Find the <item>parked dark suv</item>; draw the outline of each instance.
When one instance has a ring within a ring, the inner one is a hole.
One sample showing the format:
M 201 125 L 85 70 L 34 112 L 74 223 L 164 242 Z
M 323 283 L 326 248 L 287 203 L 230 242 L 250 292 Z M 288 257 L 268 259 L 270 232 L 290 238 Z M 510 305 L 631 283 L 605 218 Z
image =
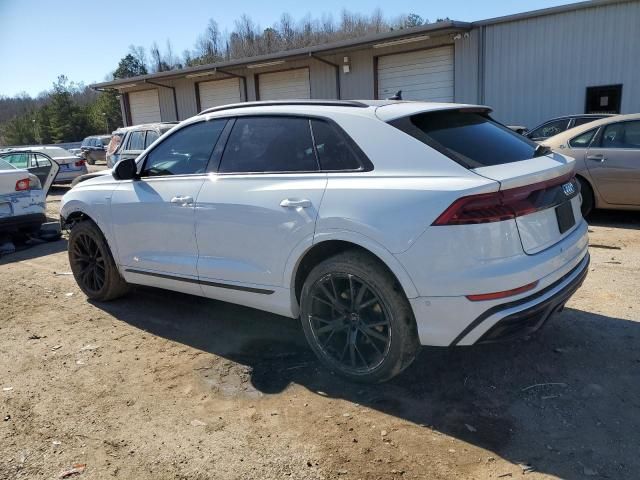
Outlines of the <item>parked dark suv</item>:
M 81 144 L 81 154 L 88 163 L 92 165 L 96 163 L 96 161 L 105 161 L 105 153 L 106 147 L 111 139 L 111 135 L 98 135 L 86 137 Z
M 612 115 L 606 114 L 581 114 L 577 115 L 572 115 L 554 118 L 541 124 L 530 130 L 524 132 L 523 135 L 535 141 L 541 141 L 563 132 L 569 129 L 607 117 Z
M 119 146 L 113 154 L 107 157 L 107 167 L 112 168 L 120 159 L 133 158 L 137 158 L 137 156 L 163 134 L 179 123 L 177 122 L 161 122 L 157 123 L 143 124 L 119 129 L 118 132 L 124 131 L 124 135 Z

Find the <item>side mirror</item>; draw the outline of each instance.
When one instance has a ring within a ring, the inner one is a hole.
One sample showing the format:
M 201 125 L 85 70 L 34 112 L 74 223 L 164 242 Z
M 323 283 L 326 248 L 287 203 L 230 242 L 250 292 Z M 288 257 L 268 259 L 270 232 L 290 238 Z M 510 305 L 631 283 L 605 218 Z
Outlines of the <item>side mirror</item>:
M 138 178 L 137 171 L 137 165 L 134 158 L 127 158 L 129 159 L 124 159 L 118 162 L 115 166 L 112 173 L 113 177 L 117 180 L 132 180 Z

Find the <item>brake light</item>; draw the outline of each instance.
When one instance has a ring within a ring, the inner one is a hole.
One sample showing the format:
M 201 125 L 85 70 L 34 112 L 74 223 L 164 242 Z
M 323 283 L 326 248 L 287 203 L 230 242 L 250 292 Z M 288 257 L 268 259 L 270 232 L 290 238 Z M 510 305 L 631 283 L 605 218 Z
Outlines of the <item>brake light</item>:
M 15 187 L 15 191 L 25 191 L 30 189 L 30 182 L 29 178 L 24 178 L 26 179 L 21 179 L 16 182 Z
M 558 186 L 569 181 L 575 182 L 572 173 L 551 180 L 524 186 L 490 193 L 473 195 L 460 198 L 453 202 L 434 222 L 433 226 L 476 224 L 503 221 L 532 213 L 552 206 L 555 201 L 555 197 L 543 195 L 545 190 Z
M 82 160 L 76 161 L 75 164 L 76 167 L 80 167 L 84 166 L 86 162 L 85 161 L 83 158 Z
M 483 294 L 467 295 L 466 298 L 471 301 L 477 301 L 494 300 L 516 295 L 533 289 L 538 285 L 538 280 L 529 284 L 513 289 L 505 291 Z

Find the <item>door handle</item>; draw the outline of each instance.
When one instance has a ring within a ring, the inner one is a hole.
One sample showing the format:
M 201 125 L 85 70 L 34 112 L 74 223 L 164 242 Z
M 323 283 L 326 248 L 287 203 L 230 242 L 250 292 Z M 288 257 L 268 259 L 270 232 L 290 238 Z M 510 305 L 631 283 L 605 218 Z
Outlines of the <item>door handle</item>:
M 597 161 L 601 163 L 605 161 L 606 157 L 602 154 L 597 154 L 593 155 L 589 155 L 585 158 L 588 160 L 595 161 Z
M 312 202 L 307 199 L 290 199 L 286 198 L 288 199 L 283 199 L 280 203 L 280 207 L 291 208 L 297 208 L 299 207 L 304 208 L 308 208 L 312 206 Z
M 194 203 L 193 197 L 191 196 L 175 196 L 169 201 L 173 204 L 178 204 L 182 206 L 186 206 L 191 205 Z

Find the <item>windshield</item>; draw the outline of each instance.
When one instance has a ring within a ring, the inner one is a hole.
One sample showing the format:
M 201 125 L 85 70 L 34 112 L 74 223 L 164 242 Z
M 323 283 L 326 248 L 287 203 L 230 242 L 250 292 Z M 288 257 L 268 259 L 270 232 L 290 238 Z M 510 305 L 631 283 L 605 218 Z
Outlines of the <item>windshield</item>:
M 537 144 L 530 140 L 495 121 L 485 114 L 472 111 L 458 110 L 447 110 L 419 114 L 392 121 L 390 124 L 419 140 L 466 167 L 473 168 L 510 163 L 532 158 L 540 154 L 536 150 Z

